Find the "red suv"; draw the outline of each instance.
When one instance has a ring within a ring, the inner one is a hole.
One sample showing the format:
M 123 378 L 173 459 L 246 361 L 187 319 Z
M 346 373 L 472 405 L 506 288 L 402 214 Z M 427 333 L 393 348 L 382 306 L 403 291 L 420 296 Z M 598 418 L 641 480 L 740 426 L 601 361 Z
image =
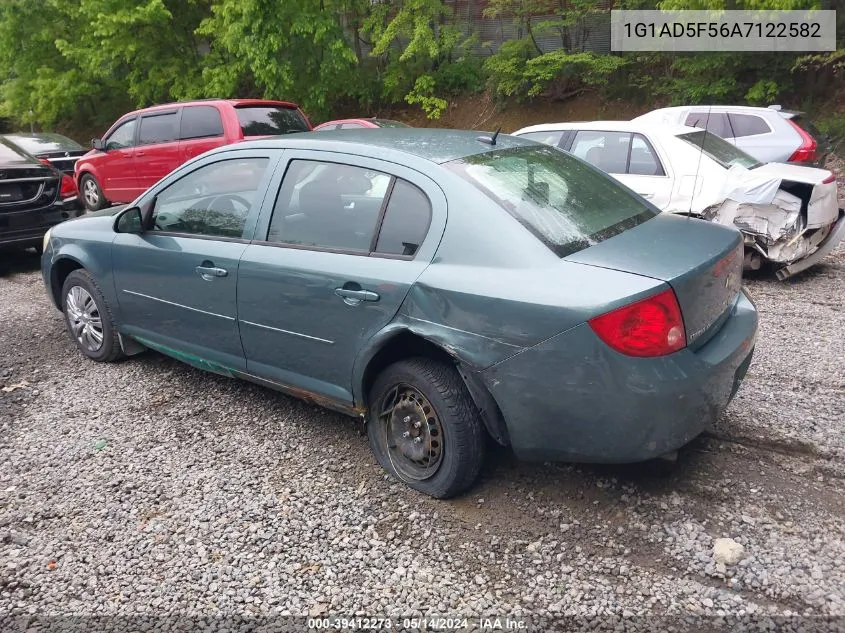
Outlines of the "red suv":
M 89 210 L 98 210 L 112 203 L 128 203 L 184 162 L 208 150 L 243 140 L 312 130 L 311 123 L 297 105 L 289 102 L 247 99 L 232 100 L 210 100 L 160 105 L 129 113 L 113 124 L 103 138 L 92 140 L 93 149 L 78 160 L 75 167 L 75 178 L 85 206 Z

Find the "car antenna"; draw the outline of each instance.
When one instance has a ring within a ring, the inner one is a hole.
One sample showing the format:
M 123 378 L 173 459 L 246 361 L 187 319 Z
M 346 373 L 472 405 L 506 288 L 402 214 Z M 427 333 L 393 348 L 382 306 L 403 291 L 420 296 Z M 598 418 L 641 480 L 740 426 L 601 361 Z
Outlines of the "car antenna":
M 496 141 L 499 134 L 501 130 L 501 126 L 500 125 L 492 137 L 488 136 L 481 136 L 477 137 L 478 141 L 494 146 L 496 145 Z
M 693 201 L 697 186 L 701 161 L 704 151 L 704 146 L 708 132 L 710 115 L 712 110 L 712 104 L 708 108 L 705 124 L 704 134 L 702 138 L 696 171 L 692 187 L 692 191 L 690 197 L 689 210 L 687 216 L 689 220 L 692 216 L 692 209 Z

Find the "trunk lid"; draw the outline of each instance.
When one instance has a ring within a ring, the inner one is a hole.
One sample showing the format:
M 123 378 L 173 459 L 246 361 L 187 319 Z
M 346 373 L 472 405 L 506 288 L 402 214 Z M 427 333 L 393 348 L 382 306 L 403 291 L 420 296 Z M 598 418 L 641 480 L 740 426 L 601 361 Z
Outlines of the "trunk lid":
M 682 313 L 687 336 L 687 344 L 693 348 L 702 345 L 719 329 L 742 287 L 743 242 L 741 235 L 736 229 L 705 221 L 668 214 L 661 214 L 623 233 L 566 257 L 566 261 L 622 271 L 660 280 L 669 284 L 676 294 Z

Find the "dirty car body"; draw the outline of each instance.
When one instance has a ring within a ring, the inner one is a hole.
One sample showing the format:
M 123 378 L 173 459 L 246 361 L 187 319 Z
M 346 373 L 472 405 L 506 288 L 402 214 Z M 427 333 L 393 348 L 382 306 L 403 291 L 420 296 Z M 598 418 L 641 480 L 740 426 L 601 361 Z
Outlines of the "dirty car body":
M 845 235 L 845 213 L 838 206 L 835 176 L 826 170 L 792 164 L 762 163 L 713 133 L 691 127 L 635 120 L 540 125 L 520 130 L 515 134 L 549 142 L 584 159 L 610 174 L 668 213 L 689 214 L 728 225 L 734 224 L 743 232 L 747 252 L 746 263 L 749 268 L 758 268 L 764 259 L 778 266 L 777 277 L 784 279 L 815 264 L 835 248 Z
M 44 281 L 53 303 L 67 311 L 71 282 L 82 270 L 94 280 L 111 315 L 123 353 L 152 348 L 206 370 L 254 381 L 354 416 L 366 417 L 371 436 L 383 413 L 372 395 L 386 371 L 408 357 L 421 358 L 468 395 L 460 426 L 479 416 L 486 432 L 523 458 L 610 462 L 641 461 L 679 448 L 704 430 L 729 403 L 749 366 L 757 329 L 757 310 L 741 288 L 742 238 L 734 228 L 664 214 L 583 161 L 531 141 L 501 135 L 494 146 L 470 132 L 388 129 L 293 135 L 216 149 L 182 166 L 126 208 L 68 222 L 51 231 L 42 263 Z M 84 330 L 100 316 L 74 321 L 70 315 L 71 338 L 82 344 Z M 451 486 L 429 493 L 444 497 L 459 489 Z M 445 451 L 457 450 L 446 428 Z M 422 491 L 424 485 L 392 473 Z

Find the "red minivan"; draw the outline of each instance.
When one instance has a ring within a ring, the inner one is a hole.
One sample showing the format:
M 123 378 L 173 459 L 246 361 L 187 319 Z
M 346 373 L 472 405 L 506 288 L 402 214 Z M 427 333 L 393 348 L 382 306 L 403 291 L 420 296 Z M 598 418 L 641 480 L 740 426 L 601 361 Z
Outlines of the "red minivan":
M 312 126 L 308 118 L 296 104 L 289 102 L 249 99 L 208 100 L 160 105 L 132 112 L 120 118 L 103 137 L 92 141 L 93 149 L 78 160 L 75 167 L 75 177 L 85 208 L 97 211 L 111 203 L 128 203 L 184 162 L 210 149 L 248 139 L 312 130 Z

